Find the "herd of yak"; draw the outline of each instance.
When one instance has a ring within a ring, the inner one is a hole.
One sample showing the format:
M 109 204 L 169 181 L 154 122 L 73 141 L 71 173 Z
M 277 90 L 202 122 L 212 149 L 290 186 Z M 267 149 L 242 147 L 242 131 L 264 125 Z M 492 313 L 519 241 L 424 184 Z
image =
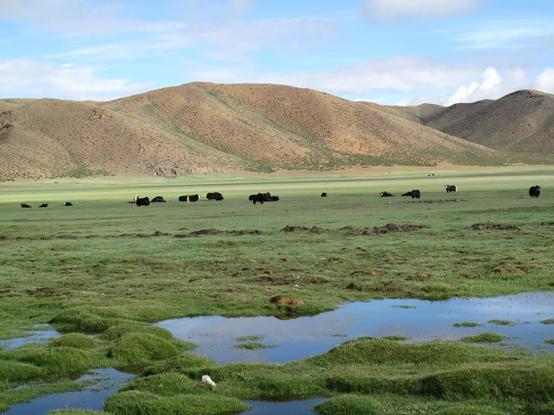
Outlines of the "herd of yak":
M 248 200 L 254 204 L 258 203 L 262 204 L 265 202 L 275 202 L 279 201 L 279 196 L 272 195 L 268 192 L 264 193 L 259 193 L 250 195 Z M 136 206 L 148 206 L 152 203 L 164 203 L 167 201 L 161 196 L 157 196 L 151 199 L 148 197 L 141 197 L 137 194 L 136 194 L 133 201 L 128 202 L 138 205 Z M 200 201 L 200 197 L 197 193 L 192 195 L 183 195 L 178 197 L 178 202 L 188 202 L 192 203 Z M 223 201 L 224 199 L 223 195 L 218 192 L 211 192 L 206 195 L 206 199 L 210 201 Z M 530 187 L 528 193 L 531 198 L 538 198 L 540 195 L 540 188 L 539 184 L 534 186 Z M 413 199 L 421 199 L 421 191 L 416 189 L 402 194 L 402 196 L 409 197 Z M 447 193 L 457 192 L 459 188 L 455 185 L 446 185 L 445 189 Z M 395 195 L 385 191 L 380 193 L 380 197 L 392 197 Z M 21 208 L 31 208 L 31 206 L 25 203 L 21 203 Z M 64 206 L 68 207 L 73 206 L 72 202 L 65 202 Z M 38 206 L 40 208 L 47 208 L 48 204 L 44 203 Z M 327 197 L 327 192 L 321 193 L 321 197 Z

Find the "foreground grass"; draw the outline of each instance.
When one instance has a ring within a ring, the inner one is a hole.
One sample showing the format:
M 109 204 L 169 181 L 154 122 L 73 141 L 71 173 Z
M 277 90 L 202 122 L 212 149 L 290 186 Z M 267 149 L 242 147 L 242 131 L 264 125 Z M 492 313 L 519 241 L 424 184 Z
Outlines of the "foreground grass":
M 456 400 L 469 412 L 503 385 L 486 386 L 508 373 L 513 388 L 494 397 L 494 407 L 502 411 L 512 398 L 520 408 L 535 404 L 524 396 L 529 372 L 551 385 L 550 359 L 489 354 L 465 345 L 450 345 L 449 353 L 475 356 L 459 362 L 399 361 L 392 355 L 379 363 L 362 352 L 355 365 L 342 356 L 356 344 L 295 366 L 237 365 L 214 368 L 218 390 L 215 397 L 196 387 L 200 374 L 214 364 L 185 352 L 193 346 L 177 341 L 168 333 L 145 323 L 173 317 L 207 314 L 296 316 L 330 310 L 342 302 L 386 297 L 440 299 L 456 296 L 486 296 L 552 289 L 554 222 L 550 221 L 554 197 L 547 189 L 554 185 L 552 171 L 492 174 L 465 174 L 431 179 L 413 175 L 347 179 L 228 180 L 198 179 L 185 181 L 73 182 L 42 184 L 11 184 L 0 187 L 0 337 L 18 336 L 35 323 L 49 323 L 69 334 L 46 345 L 27 346 L 14 351 L 0 351 L 0 409 L 54 386 L 74 387 L 69 380 L 91 368 L 108 366 L 169 377 L 165 388 L 170 391 L 185 384 L 167 404 L 163 390 L 135 387 L 111 399 L 109 409 L 115 413 L 154 413 L 160 407 L 171 413 L 190 406 L 201 414 L 209 395 L 208 407 L 230 412 L 243 408 L 243 399 L 353 395 L 330 405 L 358 407 L 368 404 L 365 395 L 374 395 L 375 408 L 392 413 L 398 408 L 391 397 L 407 396 L 405 407 L 424 408 L 427 401 L 437 411 L 456 411 Z M 177 204 L 176 195 L 223 191 L 225 202 Z M 136 192 L 153 196 L 162 193 L 170 202 L 141 209 L 125 202 Z M 430 203 L 414 203 L 404 198 L 380 199 L 375 195 L 384 190 L 396 193 L 418 187 Z M 267 190 L 280 195 L 281 202 L 256 206 L 248 205 L 247 194 Z M 450 390 L 445 385 L 459 380 L 465 385 L 475 382 L 489 392 Z M 530 200 L 526 194 L 529 185 L 539 183 L 545 189 L 540 200 Z M 442 193 L 445 182 L 459 185 L 462 192 L 452 197 Z M 50 202 L 49 209 L 19 209 L 19 202 L 37 203 Z M 402 355 L 406 353 L 430 353 L 423 345 L 421 349 L 393 349 Z M 295 232 L 281 231 L 287 225 L 302 227 Z M 74 208 L 62 208 L 65 199 L 74 202 Z M 382 340 L 387 348 L 406 346 Z M 409 224 L 418 226 L 398 227 L 385 224 Z M 553 397 L 541 390 L 546 402 Z M 358 376 L 375 371 L 375 377 Z M 325 190 L 329 198 L 318 197 Z

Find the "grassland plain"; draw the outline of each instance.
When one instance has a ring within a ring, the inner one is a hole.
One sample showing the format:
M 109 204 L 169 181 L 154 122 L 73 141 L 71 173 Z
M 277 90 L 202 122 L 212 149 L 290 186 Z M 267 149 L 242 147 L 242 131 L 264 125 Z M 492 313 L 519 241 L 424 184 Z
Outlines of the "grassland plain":
M 0 335 L 5 338 L 21 335 L 35 323 L 49 323 L 69 334 L 44 345 L 33 345 L 0 353 L 0 409 L 46 391 L 77 387 L 69 381 L 89 368 L 109 366 L 130 369 L 144 376 L 109 400 L 107 410 L 112 414 L 176 413 L 215 414 L 242 411 L 245 399 L 289 399 L 317 396 L 334 397 L 319 409 L 324 413 L 552 413 L 554 394 L 553 357 L 501 352 L 460 343 L 405 345 L 389 340 L 363 339 L 348 343 L 324 355 L 289 365 L 218 365 L 188 352 L 194 346 L 177 340 L 164 330 L 146 324 L 171 317 L 208 314 L 297 316 L 332 309 L 342 302 L 386 297 L 440 299 L 455 296 L 489 296 L 554 288 L 552 238 L 554 234 L 554 169 L 515 169 L 451 172 L 432 177 L 422 173 L 385 174 L 360 177 L 218 178 L 97 180 L 71 179 L 39 183 L 21 182 L 3 184 L 0 189 Z M 177 195 L 220 191 L 226 196 L 223 202 L 176 203 Z M 126 203 L 137 192 L 146 196 L 164 195 L 168 203 L 142 208 Z M 209 367 L 219 384 L 216 396 L 197 388 L 198 376 Z M 281 202 L 254 206 L 248 203 L 247 194 L 266 190 L 281 196 Z M 417 188 L 424 192 L 421 203 L 398 197 L 380 200 L 378 193 L 385 190 L 397 193 Z M 527 188 L 537 182 L 544 189 L 540 200 L 528 199 Z M 19 209 L 19 203 L 50 203 L 47 209 Z M 320 229 L 313 231 L 282 232 L 285 225 Z M 443 185 L 458 184 L 460 193 L 446 195 Z M 382 227 L 387 224 L 412 224 L 426 227 Z M 279 295 L 295 301 L 269 301 Z M 73 201 L 75 207 L 63 208 L 65 200 Z M 212 228 L 198 237 L 194 232 Z M 325 190 L 330 197 L 318 197 Z

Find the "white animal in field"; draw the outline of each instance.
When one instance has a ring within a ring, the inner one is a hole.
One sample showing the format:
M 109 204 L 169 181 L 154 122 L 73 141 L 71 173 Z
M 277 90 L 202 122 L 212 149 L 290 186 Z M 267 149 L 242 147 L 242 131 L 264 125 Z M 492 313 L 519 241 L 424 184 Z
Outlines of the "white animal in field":
M 135 194 L 134 198 L 134 202 L 136 203 L 138 198 L 139 198 L 139 194 L 137 194 L 139 193 Z
M 205 387 L 209 387 L 213 390 L 215 390 L 216 386 L 216 383 L 212 380 L 210 376 L 206 375 L 203 375 L 202 378 L 202 383 Z

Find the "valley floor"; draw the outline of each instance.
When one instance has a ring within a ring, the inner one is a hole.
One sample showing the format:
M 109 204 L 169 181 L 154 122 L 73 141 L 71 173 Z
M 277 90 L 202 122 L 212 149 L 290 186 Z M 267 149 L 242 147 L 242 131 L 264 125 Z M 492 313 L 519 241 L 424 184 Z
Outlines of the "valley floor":
M 332 397 L 318 409 L 324 414 L 389 413 L 498 414 L 552 413 L 554 409 L 554 360 L 551 355 L 532 356 L 524 352 L 511 353 L 458 343 L 403 344 L 392 340 L 364 339 L 348 342 L 324 355 L 280 366 L 261 364 L 220 365 L 188 352 L 194 346 L 176 339 L 168 332 L 149 323 L 176 317 L 204 315 L 245 316 L 272 315 L 284 318 L 316 314 L 347 302 L 383 298 L 445 299 L 452 297 L 482 297 L 554 289 L 554 248 L 554 167 L 444 170 L 384 172 L 362 175 L 255 177 L 201 177 L 166 179 L 67 179 L 44 182 L 13 182 L 0 184 L 0 337 L 19 337 L 36 324 L 49 323 L 66 334 L 47 343 L 0 352 L 0 409 L 42 393 L 76 388 L 72 379 L 92 368 L 107 367 L 129 370 L 142 376 L 106 403 L 110 414 L 208 414 L 235 413 L 245 409 L 244 400 Z M 178 203 L 178 194 L 222 192 L 226 200 L 219 202 Z M 147 196 L 163 195 L 168 202 L 139 208 L 127 202 L 137 193 Z M 280 196 L 280 202 L 251 205 L 248 194 L 267 191 Z M 197 387 L 198 379 L 207 370 L 219 381 L 214 394 Z M 541 184 L 542 196 L 534 201 L 526 194 L 530 185 Z M 413 200 L 399 195 L 414 188 L 422 191 L 422 200 Z M 445 184 L 457 185 L 460 192 L 445 194 Z M 382 190 L 396 194 L 391 198 L 379 198 Z M 29 203 L 33 209 L 20 209 L 19 203 Z M 48 203 L 48 209 L 36 208 L 41 203 Z M 62 206 L 68 200 L 74 207 Z

